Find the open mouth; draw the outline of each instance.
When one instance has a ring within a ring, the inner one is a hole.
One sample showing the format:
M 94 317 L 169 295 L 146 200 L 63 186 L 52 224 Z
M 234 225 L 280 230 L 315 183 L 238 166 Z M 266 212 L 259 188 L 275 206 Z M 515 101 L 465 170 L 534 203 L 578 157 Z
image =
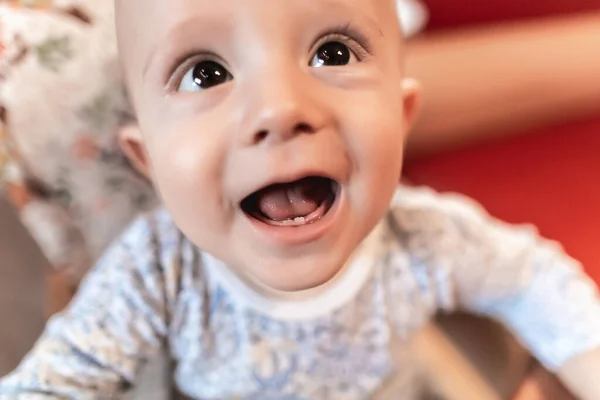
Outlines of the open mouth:
M 339 185 L 331 179 L 317 176 L 311 176 L 293 182 L 273 184 L 258 191 L 245 198 L 241 203 L 241 208 L 248 216 L 271 226 L 290 227 L 298 227 L 318 222 L 330 211 L 338 195 Z

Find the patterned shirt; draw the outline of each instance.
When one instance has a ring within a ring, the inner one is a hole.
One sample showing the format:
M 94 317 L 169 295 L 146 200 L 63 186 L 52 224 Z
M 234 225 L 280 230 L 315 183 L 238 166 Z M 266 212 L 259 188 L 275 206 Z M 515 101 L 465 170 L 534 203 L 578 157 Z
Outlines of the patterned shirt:
M 306 296 L 283 299 L 269 297 L 235 274 L 226 265 L 195 247 L 182 235 L 164 209 L 137 221 L 102 259 L 83 284 L 74 302 L 65 312 L 53 318 L 39 342 L 15 372 L 0 382 L 0 399 L 59 398 L 113 398 L 123 393 L 134 381 L 141 365 L 161 349 L 167 349 L 175 362 L 174 375 L 177 389 L 194 399 L 318 400 L 323 399 L 408 399 L 414 372 L 408 351 L 410 337 L 439 311 L 465 310 L 495 318 L 511 329 L 544 365 L 554 370 L 571 358 L 600 346 L 600 303 L 596 285 L 584 275 L 579 264 L 566 256 L 556 244 L 540 239 L 530 227 L 512 227 L 491 218 L 473 202 L 455 195 L 439 195 L 430 190 L 400 187 L 387 215 L 355 252 L 341 274 L 323 289 Z

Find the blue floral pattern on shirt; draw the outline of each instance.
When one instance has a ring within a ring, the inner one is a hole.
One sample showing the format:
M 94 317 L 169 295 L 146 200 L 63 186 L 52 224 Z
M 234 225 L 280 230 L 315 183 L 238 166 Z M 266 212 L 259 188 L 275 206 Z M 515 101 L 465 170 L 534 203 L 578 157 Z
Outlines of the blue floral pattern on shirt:
M 459 196 L 439 195 L 427 189 L 400 188 L 388 216 L 381 222 L 374 240 L 380 250 L 360 249 L 362 267 L 372 271 L 358 292 L 335 310 L 312 318 L 283 319 L 253 307 L 212 273 L 220 267 L 183 237 L 164 209 L 137 221 L 88 276 L 70 309 L 52 320 L 38 344 L 15 372 L 0 382 L 0 400 L 65 397 L 76 399 L 116 397 L 134 382 L 141 364 L 166 347 L 176 363 L 175 381 L 179 390 L 194 399 L 240 399 L 339 400 L 417 398 L 418 374 L 410 354 L 409 339 L 440 310 L 466 310 L 494 317 L 512 329 L 548 368 L 557 368 L 570 358 L 600 346 L 600 303 L 596 285 L 584 275 L 579 264 L 564 255 L 557 245 L 540 239 L 532 228 L 508 226 L 489 217 L 475 204 Z

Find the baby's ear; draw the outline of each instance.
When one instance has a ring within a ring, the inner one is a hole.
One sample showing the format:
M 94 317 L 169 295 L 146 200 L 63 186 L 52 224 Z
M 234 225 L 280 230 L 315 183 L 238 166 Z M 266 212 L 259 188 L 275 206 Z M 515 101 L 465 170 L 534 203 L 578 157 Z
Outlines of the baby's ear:
M 421 99 L 421 86 L 414 78 L 404 78 L 402 82 L 402 90 L 404 114 L 405 131 L 409 131 L 412 127 L 420 109 Z
M 150 178 L 150 165 L 148 155 L 142 139 L 141 130 L 137 124 L 123 126 L 119 129 L 118 138 L 120 147 L 133 166 L 142 174 L 148 178 Z

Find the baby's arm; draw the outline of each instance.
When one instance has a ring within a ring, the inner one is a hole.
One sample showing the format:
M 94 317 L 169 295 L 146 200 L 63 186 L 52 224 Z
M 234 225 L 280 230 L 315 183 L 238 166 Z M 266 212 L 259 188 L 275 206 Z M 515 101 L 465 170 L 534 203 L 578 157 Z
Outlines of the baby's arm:
M 456 266 L 454 275 L 460 306 L 468 310 L 498 319 L 514 332 L 544 365 L 557 373 L 570 390 L 584 400 L 600 399 L 600 386 L 597 381 L 600 368 L 600 300 L 596 284 L 584 274 L 580 264 L 565 255 L 559 245 L 540 239 L 532 229 L 515 228 L 489 218 L 481 210 L 465 208 L 455 214 L 455 223 L 460 224 L 466 244 Z
M 63 313 L 53 318 L 48 324 L 43 336 L 15 372 L 0 381 L 0 399 L 59 398 L 79 399 L 84 398 L 115 398 L 124 392 L 134 381 L 137 372 L 141 365 L 159 349 L 166 331 L 164 294 L 160 290 L 162 281 L 160 272 L 150 263 L 140 266 L 133 251 L 146 249 L 131 247 L 131 239 L 144 228 L 138 222 L 125 239 L 116 244 L 107 254 L 84 282 L 72 305 Z
M 598 378 L 600 369 L 600 348 L 599 348 L 581 356 L 576 357 L 566 363 L 563 367 L 559 369 L 558 374 L 561 379 L 572 391 L 580 399 L 600 399 L 600 379 Z
M 532 228 L 517 228 L 492 219 L 480 207 L 469 201 L 450 196 L 439 197 L 425 191 L 416 191 L 420 197 L 413 209 L 422 211 L 414 212 L 418 231 L 408 237 L 419 238 L 408 245 L 413 257 L 414 272 L 421 279 L 426 276 L 428 283 L 423 292 L 435 307 L 451 310 L 459 309 L 495 318 L 511 329 L 545 366 L 558 374 L 571 391 L 580 395 L 583 400 L 600 400 L 600 387 L 598 379 L 600 368 L 600 298 L 596 284 L 584 274 L 579 263 L 567 256 L 557 244 L 541 239 Z M 404 226 L 410 226 L 412 218 L 407 220 L 408 212 L 404 211 Z

